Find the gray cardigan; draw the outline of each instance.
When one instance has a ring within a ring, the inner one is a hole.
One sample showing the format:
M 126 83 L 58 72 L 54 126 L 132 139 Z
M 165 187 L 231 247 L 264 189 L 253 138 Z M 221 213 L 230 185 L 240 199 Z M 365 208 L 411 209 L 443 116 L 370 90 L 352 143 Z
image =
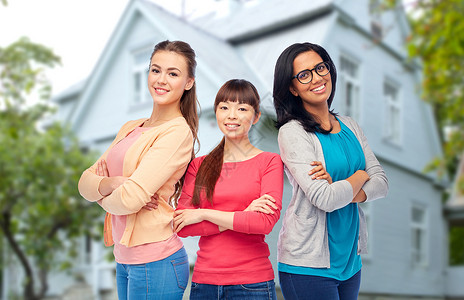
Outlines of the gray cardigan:
M 347 205 L 353 200 L 353 191 L 350 183 L 344 179 L 330 184 L 325 180 L 313 180 L 308 173 L 312 168 L 310 161 L 321 161 L 325 169 L 325 163 L 322 147 L 315 133 L 307 133 L 298 121 L 293 120 L 283 125 L 279 130 L 278 139 L 280 154 L 285 166 L 285 171 L 293 188 L 292 198 L 284 216 L 278 242 L 278 262 L 298 266 L 321 268 L 330 268 L 330 256 L 328 242 L 328 232 L 326 224 L 326 212 L 331 212 Z M 362 187 L 367 196 L 366 202 L 385 197 L 388 190 L 388 181 L 383 169 L 370 148 L 360 127 L 351 117 L 337 117 L 354 133 L 361 145 L 365 156 L 366 165 L 365 170 L 371 178 Z M 367 253 L 367 227 L 362 210 L 359 206 L 359 227 L 358 254 Z

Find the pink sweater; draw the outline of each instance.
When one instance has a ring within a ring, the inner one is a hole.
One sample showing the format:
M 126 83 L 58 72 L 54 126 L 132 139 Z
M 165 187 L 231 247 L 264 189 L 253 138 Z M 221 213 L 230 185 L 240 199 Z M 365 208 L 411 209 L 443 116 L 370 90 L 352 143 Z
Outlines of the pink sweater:
M 124 233 L 126 226 L 127 215 L 112 215 L 111 221 L 112 223 L 112 234 L 114 242 L 114 255 L 116 262 L 123 264 L 141 264 L 161 260 L 171 255 L 183 247 L 183 243 L 175 233 L 168 239 L 164 241 L 143 244 L 138 246 L 128 247 L 119 243 Z M 127 151 L 139 137 L 151 127 L 137 127 L 110 150 L 107 157 L 107 163 L 109 176 L 122 176 L 123 172 L 123 164 L 125 155 Z
M 235 212 L 233 224 L 234 230 L 227 230 L 220 233 L 218 226 L 210 222 L 206 221 L 184 227 L 178 234 L 182 237 L 191 236 L 201 236 L 199 243 L 200 250 L 198 252 L 193 274 L 193 281 L 197 283 L 224 285 L 257 283 L 274 279 L 274 274 L 269 257 L 270 252 L 264 236 L 270 232 L 280 216 L 281 204 L 283 189 L 283 165 L 279 155 L 268 152 L 264 152 L 248 160 L 234 163 L 224 163 L 220 177 L 216 185 L 213 197 L 214 207 L 205 199 L 201 199 L 200 208 L 214 209 L 222 211 L 231 211 Z M 195 179 L 198 169 L 205 156 L 193 160 L 188 168 L 182 192 L 177 209 L 194 208 L 191 203 Z M 267 214 L 244 211 L 252 201 L 258 198 L 264 194 L 271 195 L 276 201 L 278 208 L 274 214 Z

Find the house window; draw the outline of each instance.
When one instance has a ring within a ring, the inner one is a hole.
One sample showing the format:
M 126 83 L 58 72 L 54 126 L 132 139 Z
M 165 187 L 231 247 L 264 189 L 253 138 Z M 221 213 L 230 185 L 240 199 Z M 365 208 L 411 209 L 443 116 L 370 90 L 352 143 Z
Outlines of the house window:
M 384 85 L 384 90 L 383 90 L 386 108 L 385 136 L 388 140 L 396 144 L 400 144 L 401 140 L 401 130 L 402 126 L 401 117 L 401 102 L 399 98 L 399 91 L 396 84 L 393 84 L 389 82 L 385 82 Z
M 147 84 L 147 80 L 149 68 L 149 61 L 151 53 L 151 49 L 147 50 L 138 51 L 133 53 L 132 86 L 133 86 L 132 91 L 133 98 L 132 99 L 132 103 L 136 105 L 144 103 L 150 103 L 152 98 L 148 90 Z
M 350 116 L 359 122 L 360 112 L 360 86 L 359 65 L 356 61 L 346 56 L 341 56 L 339 75 L 340 77 L 341 96 L 342 98 L 340 102 L 342 114 Z
M 413 205 L 411 212 L 411 236 L 412 234 L 411 243 L 411 252 L 412 264 L 415 266 L 425 266 L 427 262 L 427 235 L 426 210 L 423 206 Z

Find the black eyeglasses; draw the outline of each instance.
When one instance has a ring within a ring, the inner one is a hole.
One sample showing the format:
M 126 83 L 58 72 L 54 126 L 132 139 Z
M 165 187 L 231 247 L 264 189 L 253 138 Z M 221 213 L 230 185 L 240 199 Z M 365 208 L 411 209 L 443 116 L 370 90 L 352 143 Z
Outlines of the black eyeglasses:
M 327 75 L 330 71 L 330 64 L 327 62 L 322 62 L 318 64 L 312 69 L 306 69 L 300 72 L 291 78 L 293 79 L 297 78 L 299 82 L 303 84 L 307 84 L 311 82 L 313 78 L 312 70 L 313 71 L 315 71 L 319 76 L 323 76 Z

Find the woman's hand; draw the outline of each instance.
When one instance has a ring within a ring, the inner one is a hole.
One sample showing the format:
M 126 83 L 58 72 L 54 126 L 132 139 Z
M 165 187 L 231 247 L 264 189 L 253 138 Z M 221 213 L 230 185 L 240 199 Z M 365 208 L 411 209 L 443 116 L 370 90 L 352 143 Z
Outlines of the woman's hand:
M 117 176 L 109 177 L 109 174 L 106 162 L 105 160 L 100 160 L 97 164 L 96 171 L 96 175 L 102 176 L 106 177 L 100 181 L 99 190 L 100 194 L 104 196 L 106 196 L 110 194 L 127 180 L 127 177 L 121 176 Z
M 354 197 L 352 201 L 352 203 L 361 203 L 366 201 L 367 200 L 367 196 L 362 188 L 362 186 L 359 191 Z M 355 172 L 355 176 L 356 174 L 360 179 L 363 186 L 364 184 L 364 183 L 370 180 L 370 175 L 369 177 L 368 173 L 363 170 L 359 170 Z
M 366 201 L 367 200 L 367 196 L 364 191 L 364 190 L 361 189 L 354 198 L 353 197 L 352 203 L 362 203 Z
M 183 210 L 176 210 L 174 213 L 173 224 L 174 230 L 175 232 L 179 232 L 182 228 L 188 225 L 190 225 L 202 222 L 204 220 L 203 215 L 203 210 L 201 209 L 185 209 Z
M 250 204 L 244 211 L 252 211 L 259 212 L 267 214 L 274 214 L 274 210 L 278 209 L 276 205 L 274 203 L 276 202 L 274 198 L 269 195 L 265 194 L 260 197 L 260 198 L 253 200 Z
M 97 175 L 102 176 L 109 177 L 109 174 L 106 162 L 105 160 L 101 160 L 97 162 L 96 173 Z
M 355 173 L 346 179 L 351 185 L 353 189 L 353 202 L 361 202 L 365 201 L 367 197 L 362 188 L 365 183 L 366 182 L 370 180 L 368 173 L 363 170 L 357 170 Z
M 147 210 L 150 210 L 157 209 L 158 205 L 159 196 L 157 194 L 153 194 L 155 195 L 151 196 L 151 201 L 146 204 L 143 208 Z
M 312 166 L 316 166 L 308 173 L 308 175 L 312 175 L 312 179 L 317 179 L 315 180 L 323 179 L 327 180 L 329 184 L 332 184 L 332 179 L 330 175 L 323 166 L 321 161 L 314 161 L 310 163 Z

